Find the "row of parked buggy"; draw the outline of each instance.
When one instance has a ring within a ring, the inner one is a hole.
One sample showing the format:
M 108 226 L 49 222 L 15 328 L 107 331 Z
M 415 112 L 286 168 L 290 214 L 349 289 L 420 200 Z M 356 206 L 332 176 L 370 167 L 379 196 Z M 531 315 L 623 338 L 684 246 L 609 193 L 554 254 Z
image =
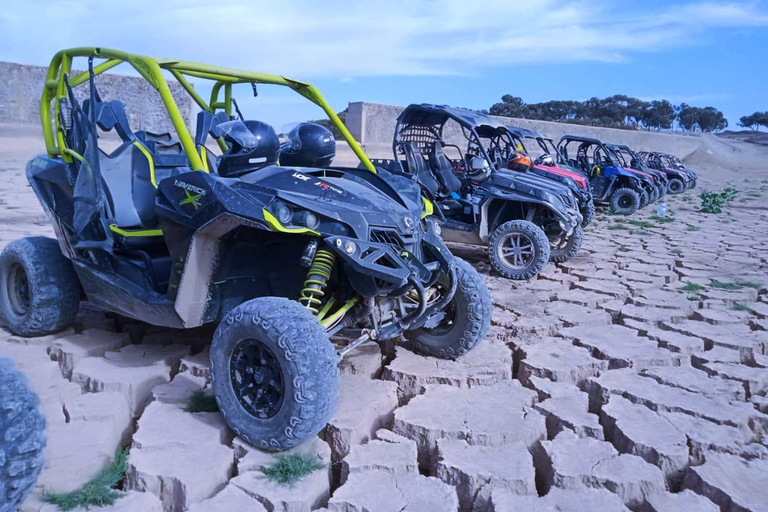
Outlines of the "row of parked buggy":
M 565 135 L 557 142 L 541 133 L 505 124 L 487 115 L 464 109 L 428 104 L 411 104 L 398 117 L 393 142 L 394 159 L 375 161 L 390 170 L 414 175 L 442 215 L 442 236 L 447 241 L 476 245 L 488 245 L 490 261 L 495 271 L 508 278 L 525 280 L 537 276 L 548 262 L 564 262 L 576 256 L 581 248 L 585 228 L 593 222 L 597 204 L 615 214 L 629 215 L 660 200 L 667 194 L 679 194 L 696 186 L 697 173 L 685 166 L 677 156 L 658 152 L 638 152 L 627 146 L 576 135 Z

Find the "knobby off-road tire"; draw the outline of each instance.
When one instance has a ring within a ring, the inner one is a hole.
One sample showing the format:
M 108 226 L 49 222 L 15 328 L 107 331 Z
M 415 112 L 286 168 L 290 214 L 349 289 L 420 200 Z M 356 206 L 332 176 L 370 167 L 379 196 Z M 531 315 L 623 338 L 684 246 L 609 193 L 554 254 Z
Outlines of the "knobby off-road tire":
M 63 256 L 56 240 L 43 237 L 28 237 L 11 242 L 0 255 L 0 315 L 7 326 L 14 334 L 27 337 L 48 335 L 58 332 L 72 325 L 76 317 L 81 296 L 80 284 L 71 262 Z
M 492 308 L 490 295 L 483 279 L 471 265 L 463 260 L 456 258 L 456 270 L 457 288 L 452 300 L 444 310 L 445 315 L 438 325 L 430 328 L 422 327 L 405 333 L 406 345 L 417 353 L 441 358 L 454 359 L 466 353 L 476 346 L 485 335 L 490 327 Z M 437 283 L 447 286 L 446 279 L 441 278 Z
M 518 280 L 527 280 L 531 279 L 540 273 L 549 260 L 550 252 L 550 243 L 543 230 L 531 222 L 522 220 L 513 220 L 505 223 L 496 228 L 491 235 L 489 241 L 489 258 L 494 270 L 506 278 Z M 517 260 L 509 251 L 515 251 L 515 245 L 525 253 L 523 261 Z
M 565 244 L 561 247 L 556 249 L 551 248 L 550 255 L 550 262 L 560 263 L 571 260 L 573 258 L 578 254 L 582 246 L 584 238 L 584 232 L 582 226 L 577 226 Z
M 636 190 L 628 188 L 619 188 L 610 195 L 610 204 L 612 208 L 617 214 L 626 215 L 630 215 L 638 210 L 640 203 L 640 196 Z
M 667 188 L 667 193 L 674 195 L 679 194 L 685 191 L 686 187 L 684 183 L 681 179 L 674 177 L 676 178 L 670 178 Z
M 581 225 L 582 227 L 586 227 L 592 223 L 594 219 L 596 213 L 596 209 L 593 200 L 589 200 L 580 211 L 582 215 L 583 219 Z
M 277 297 L 262 297 L 245 302 L 229 312 L 216 330 L 210 352 L 213 390 L 222 415 L 233 430 L 251 444 L 264 450 L 277 451 L 291 448 L 316 435 L 329 421 L 338 403 L 340 383 L 337 355 L 324 329 L 310 312 L 297 302 Z M 279 401 L 270 400 L 277 395 L 277 389 L 280 393 Z M 272 404 L 266 407 L 260 407 L 264 403 Z
M 44 434 L 45 420 L 38 410 L 38 399 L 28 386 L 26 379 L 15 369 L 10 361 L 0 357 L 0 512 L 14 512 L 21 505 L 35 484 L 43 465 L 43 451 L 46 444 Z
M 649 193 L 645 190 L 640 190 L 639 195 L 640 199 L 639 208 L 645 208 L 650 202 Z

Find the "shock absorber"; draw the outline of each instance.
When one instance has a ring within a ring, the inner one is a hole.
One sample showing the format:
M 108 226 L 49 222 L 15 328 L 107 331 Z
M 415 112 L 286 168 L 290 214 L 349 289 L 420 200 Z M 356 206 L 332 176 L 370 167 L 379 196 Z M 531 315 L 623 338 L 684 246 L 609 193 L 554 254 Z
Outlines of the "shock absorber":
M 324 290 L 331 275 L 336 259 L 336 255 L 331 251 L 324 249 L 318 249 L 315 254 L 307 274 L 307 278 L 301 291 L 299 302 L 314 314 L 318 314 L 318 307 L 322 302 L 322 298 L 325 294 Z

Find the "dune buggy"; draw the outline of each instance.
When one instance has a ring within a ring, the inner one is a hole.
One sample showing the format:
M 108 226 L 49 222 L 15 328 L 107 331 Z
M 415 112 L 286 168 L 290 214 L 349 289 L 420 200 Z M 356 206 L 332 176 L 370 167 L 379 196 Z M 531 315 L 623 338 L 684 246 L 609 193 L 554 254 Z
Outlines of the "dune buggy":
M 688 170 L 677 157 L 663 153 L 657 152 L 640 152 L 639 154 L 644 160 L 648 167 L 664 173 L 668 179 L 667 193 L 672 194 L 679 194 L 691 188 L 695 188 L 697 176 L 695 172 Z
M 629 215 L 648 203 L 649 193 L 654 190 L 652 178 L 637 171 L 625 169 L 620 159 L 613 150 L 599 140 L 572 135 L 564 135 L 557 145 L 558 156 L 565 164 L 577 169 L 588 177 L 591 184 L 594 202 L 608 203 L 614 211 L 620 214 Z
M 536 141 L 540 151 L 529 171 L 534 174 L 557 181 L 567 186 L 577 199 L 580 212 L 583 218 L 582 227 L 588 226 L 594 218 L 595 208 L 592 198 L 591 188 L 587 179 L 583 174 L 572 169 L 558 166 L 557 161 L 553 156 L 557 154 L 553 142 L 542 134 L 518 127 L 505 126 L 500 139 L 499 152 L 507 157 L 514 151 L 519 150 L 531 155 L 525 145 L 523 139 Z M 548 140 L 551 147 L 546 145 Z
M 340 382 L 337 362 L 363 342 L 387 340 L 404 334 L 410 347 L 425 354 L 452 359 L 475 347 L 490 326 L 490 296 L 480 276 L 468 264 L 453 257 L 443 243 L 418 185 L 409 179 L 376 169 L 316 88 L 307 83 L 277 76 L 96 48 L 79 48 L 57 52 L 50 65 L 42 97 L 41 115 L 47 153 L 37 156 L 26 166 L 29 182 L 52 222 L 58 240 L 37 237 L 15 240 L 0 254 L 0 312 L 10 330 L 21 336 L 39 336 L 62 330 L 73 323 L 82 298 L 100 309 L 163 327 L 188 328 L 218 322 L 210 351 L 213 390 L 227 424 L 248 442 L 265 450 L 283 450 L 314 436 L 328 421 L 337 404 Z M 275 165 L 280 142 L 267 124 L 272 140 L 257 139 L 251 130 L 264 124 L 232 115 L 232 91 L 238 83 L 254 89 L 259 83 L 286 86 L 322 108 L 359 158 L 363 168 L 298 168 Z M 132 132 L 121 101 L 100 99 L 94 77 L 125 61 L 159 93 L 176 133 Z M 201 109 L 193 139 L 170 92 L 165 73 L 174 76 Z M 119 146 L 108 154 L 101 149 L 98 134 L 117 133 Z M 210 101 L 206 101 L 188 81 L 189 77 L 212 82 Z M 73 57 L 87 57 L 89 72 L 71 75 Z M 81 105 L 72 89 L 87 82 L 88 98 Z M 205 143 L 211 135 L 223 153 L 214 159 Z
M 654 189 L 650 192 L 649 203 L 652 203 L 658 200 L 666 194 L 668 186 L 668 179 L 666 174 L 662 172 L 647 166 L 640 155 L 626 145 L 607 144 L 608 147 L 613 150 L 620 160 L 625 169 L 632 170 L 644 173 L 653 177 L 653 181 Z
M 413 175 L 434 202 L 443 218 L 441 224 L 443 237 L 448 241 L 487 246 L 492 267 L 500 274 L 510 279 L 529 279 L 538 274 L 549 260 L 562 261 L 572 258 L 579 251 L 583 237 L 581 219 L 575 199 L 567 187 L 547 179 L 506 170 L 488 152 L 489 142 L 498 137 L 503 126 L 488 116 L 464 109 L 425 104 L 407 106 L 398 118 L 393 141 L 394 160 L 389 162 L 390 168 Z M 452 128 L 460 133 L 461 147 L 446 140 L 444 129 L 450 120 Z M 446 147 L 455 153 L 452 161 L 445 155 Z

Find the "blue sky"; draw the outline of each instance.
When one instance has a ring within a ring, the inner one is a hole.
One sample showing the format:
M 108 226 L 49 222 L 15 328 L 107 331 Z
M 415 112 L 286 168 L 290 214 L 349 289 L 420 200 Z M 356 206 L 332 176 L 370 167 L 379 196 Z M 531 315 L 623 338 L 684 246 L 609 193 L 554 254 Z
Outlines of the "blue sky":
M 768 107 L 768 1 L 688 2 L 684 1 L 554 0 L 399 0 L 380 2 L 285 0 L 278 2 L 243 0 L 210 2 L 197 0 L 134 0 L 126 3 L 101 0 L 36 0 L 10 3 L 0 11 L 0 60 L 46 65 L 56 50 L 68 47 L 97 45 L 152 55 L 178 58 L 280 74 L 314 82 L 339 111 L 350 101 L 361 100 L 403 105 L 413 102 L 431 102 L 485 109 L 509 92 L 529 102 L 625 94 L 647 99 L 665 99 L 701 106 L 712 105 L 724 111 L 733 128 L 739 116 Z M 263 90 L 258 99 L 244 101 L 251 117 L 259 117 L 275 125 L 320 116 L 314 106 L 287 91 Z

